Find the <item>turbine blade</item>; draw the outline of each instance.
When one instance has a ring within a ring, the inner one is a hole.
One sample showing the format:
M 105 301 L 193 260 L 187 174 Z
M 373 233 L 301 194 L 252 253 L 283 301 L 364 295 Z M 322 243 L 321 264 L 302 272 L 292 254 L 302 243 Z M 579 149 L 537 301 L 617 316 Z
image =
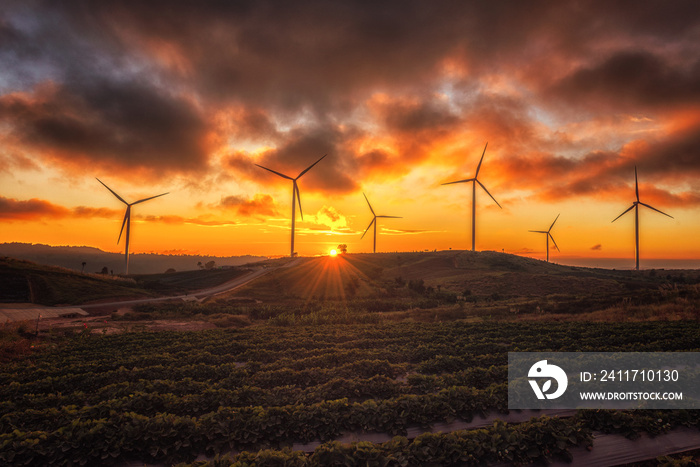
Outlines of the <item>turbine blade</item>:
M 375 217 L 380 218 L 402 218 L 404 217 L 396 216 L 392 216 L 380 215 Z
M 640 204 L 655 211 L 667 216 L 671 218 L 673 218 L 673 216 L 671 216 L 649 205 L 641 202 L 638 204 Z
M 372 207 L 368 199 L 364 193 L 363 191 L 363 196 L 364 196 L 373 215 L 376 216 L 375 212 L 374 212 Z
M 552 233 L 547 232 L 547 234 L 551 239 L 554 244 L 554 245 L 559 252 L 560 250 L 557 245 L 552 235 L 550 234 Z
M 293 180 L 292 178 L 288 176 L 273 170 L 263 166 L 257 164 L 253 164 L 261 168 L 269 171 L 277 175 L 286 179 Z
M 152 199 L 169 194 L 169 192 L 167 193 L 165 193 L 147 198 L 139 200 L 133 203 L 131 203 L 131 205 L 135 205 Z
M 294 180 L 293 185 L 293 189 L 296 193 L 297 201 L 299 206 L 299 210 L 301 217 L 302 221 L 303 219 L 303 214 L 302 207 L 300 199 L 300 192 L 297 185 L 296 180 Z
M 482 153 L 482 155 L 476 171 L 475 178 L 479 177 L 478 176 L 479 171 L 482 164 L 488 142 L 487 142 Z
M 130 217 L 130 212 L 131 206 L 129 205 L 126 210 L 122 225 L 118 239 L 117 245 L 118 244 L 119 244 L 125 226 L 127 222 Z
M 614 222 L 625 214 L 631 210 L 635 207 L 635 204 L 634 204 L 631 206 L 621 214 L 614 219 L 611 223 Z
M 559 213 L 557 217 L 557 219 L 556 217 L 554 221 L 548 230 L 548 232 L 551 231 L 551 230 L 558 219 L 558 218 L 560 215 Z
M 499 207 L 500 208 L 502 209 L 502 207 L 495 199 L 486 188 L 479 180 L 476 180 L 476 181 L 492 199 Z
M 549 232 L 545 231 L 537 231 L 529 230 L 529 232 L 537 233 L 541 233 L 546 234 Z
M 472 182 L 476 179 L 473 178 L 472 179 L 468 179 L 456 181 L 444 183 L 440 184 L 442 185 L 446 185 L 460 183 L 468 182 Z
M 128 205 L 130 203 L 128 203 L 115 192 L 100 180 L 97 178 L 96 178 L 98 182 L 99 182 L 106 188 L 116 197 L 123 203 Z
M 376 221 L 376 217 L 374 217 L 365 231 L 361 237 L 362 240 L 366 234 L 372 226 L 375 221 Z
M 296 178 L 297 179 L 298 179 L 311 169 L 314 166 L 324 158 L 328 155 L 326 154 L 323 156 L 315 162 L 300 173 Z
M 635 186 L 636 198 L 639 203 L 639 193 L 638 184 L 637 169 L 635 165 Z

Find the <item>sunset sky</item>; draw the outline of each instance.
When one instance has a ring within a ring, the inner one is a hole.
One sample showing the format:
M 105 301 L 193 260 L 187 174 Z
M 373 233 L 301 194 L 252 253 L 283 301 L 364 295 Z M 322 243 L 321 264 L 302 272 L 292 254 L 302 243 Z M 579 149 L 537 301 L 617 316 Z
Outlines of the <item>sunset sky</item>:
M 697 1 L 594 2 L 340 1 L 254 1 L 188 2 L 180 1 L 62 2 L 9 0 L 0 4 L 0 241 L 93 246 L 108 251 L 124 251 L 116 243 L 125 207 L 94 178 L 98 177 L 128 201 L 167 192 L 171 193 L 132 208 L 132 252 L 288 255 L 292 183 L 253 165 L 257 163 L 294 177 L 320 157 L 329 155 L 299 180 L 304 219 L 297 218 L 296 250 L 302 255 L 324 254 L 344 242 L 350 252 L 371 252 L 372 235 L 359 238 L 373 218 L 361 193 L 366 193 L 376 213 L 403 217 L 379 220 L 377 251 L 471 248 L 471 184 L 440 184 L 473 176 L 485 144 L 489 144 L 479 178 L 504 209 L 499 209 L 484 191 L 477 191 L 477 250 L 497 250 L 544 259 L 545 237 L 527 230 L 544 230 L 561 214 L 552 232 L 561 252 L 552 252 L 551 260 L 565 262 L 567 257 L 628 258 L 634 267 L 634 212 L 610 223 L 634 201 L 634 167 L 639 168 L 640 200 L 672 215 L 672 219 L 644 208 L 640 210 L 642 259 L 700 259 L 700 7 Z

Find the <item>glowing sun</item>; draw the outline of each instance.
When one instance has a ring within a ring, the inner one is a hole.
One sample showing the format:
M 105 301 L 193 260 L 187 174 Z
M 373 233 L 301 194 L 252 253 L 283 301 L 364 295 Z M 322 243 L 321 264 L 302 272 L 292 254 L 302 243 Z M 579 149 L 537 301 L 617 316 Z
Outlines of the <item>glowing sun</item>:
M 335 249 L 331 249 L 329 253 L 331 257 L 333 257 L 337 256 L 338 253 L 337 252 Z

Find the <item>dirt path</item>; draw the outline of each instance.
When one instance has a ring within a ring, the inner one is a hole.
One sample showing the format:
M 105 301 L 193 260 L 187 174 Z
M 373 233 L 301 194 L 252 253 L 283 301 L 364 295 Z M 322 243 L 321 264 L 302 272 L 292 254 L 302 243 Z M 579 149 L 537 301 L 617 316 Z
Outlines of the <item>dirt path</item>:
M 274 268 L 257 268 L 246 274 L 226 282 L 217 286 L 191 293 L 179 295 L 162 297 L 127 300 L 87 304 L 70 306 L 69 308 L 79 307 L 87 311 L 91 309 L 110 307 L 115 307 L 122 308 L 140 304 L 171 300 L 198 301 L 200 302 L 208 298 L 227 292 L 234 290 L 267 273 Z

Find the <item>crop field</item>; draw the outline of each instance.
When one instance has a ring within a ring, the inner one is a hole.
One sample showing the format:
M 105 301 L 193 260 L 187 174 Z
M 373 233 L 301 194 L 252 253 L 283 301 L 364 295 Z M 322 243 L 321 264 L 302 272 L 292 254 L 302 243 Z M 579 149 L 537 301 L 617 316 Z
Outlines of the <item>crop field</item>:
M 542 416 L 518 423 L 495 422 L 484 427 L 441 433 L 431 432 L 435 424 L 471 420 L 485 414 L 507 414 L 507 351 L 700 351 L 700 323 L 693 321 L 630 323 L 518 323 L 499 322 L 455 323 L 410 323 L 301 326 L 257 326 L 243 329 L 190 332 L 127 333 L 107 335 L 86 331 L 69 337 L 46 339 L 29 354 L 0 366 L 0 465 L 123 465 L 129 462 L 160 464 L 194 463 L 200 465 L 478 465 L 489 462 L 524 463 L 567 459 L 573 447 L 596 449 L 594 433 L 617 433 L 631 437 L 644 433 L 657 434 L 681 426 L 700 430 L 699 411 L 580 411 L 561 418 Z M 350 444 L 335 441 L 348 433 L 361 441 Z M 372 442 L 371 434 L 386 434 L 387 442 Z

